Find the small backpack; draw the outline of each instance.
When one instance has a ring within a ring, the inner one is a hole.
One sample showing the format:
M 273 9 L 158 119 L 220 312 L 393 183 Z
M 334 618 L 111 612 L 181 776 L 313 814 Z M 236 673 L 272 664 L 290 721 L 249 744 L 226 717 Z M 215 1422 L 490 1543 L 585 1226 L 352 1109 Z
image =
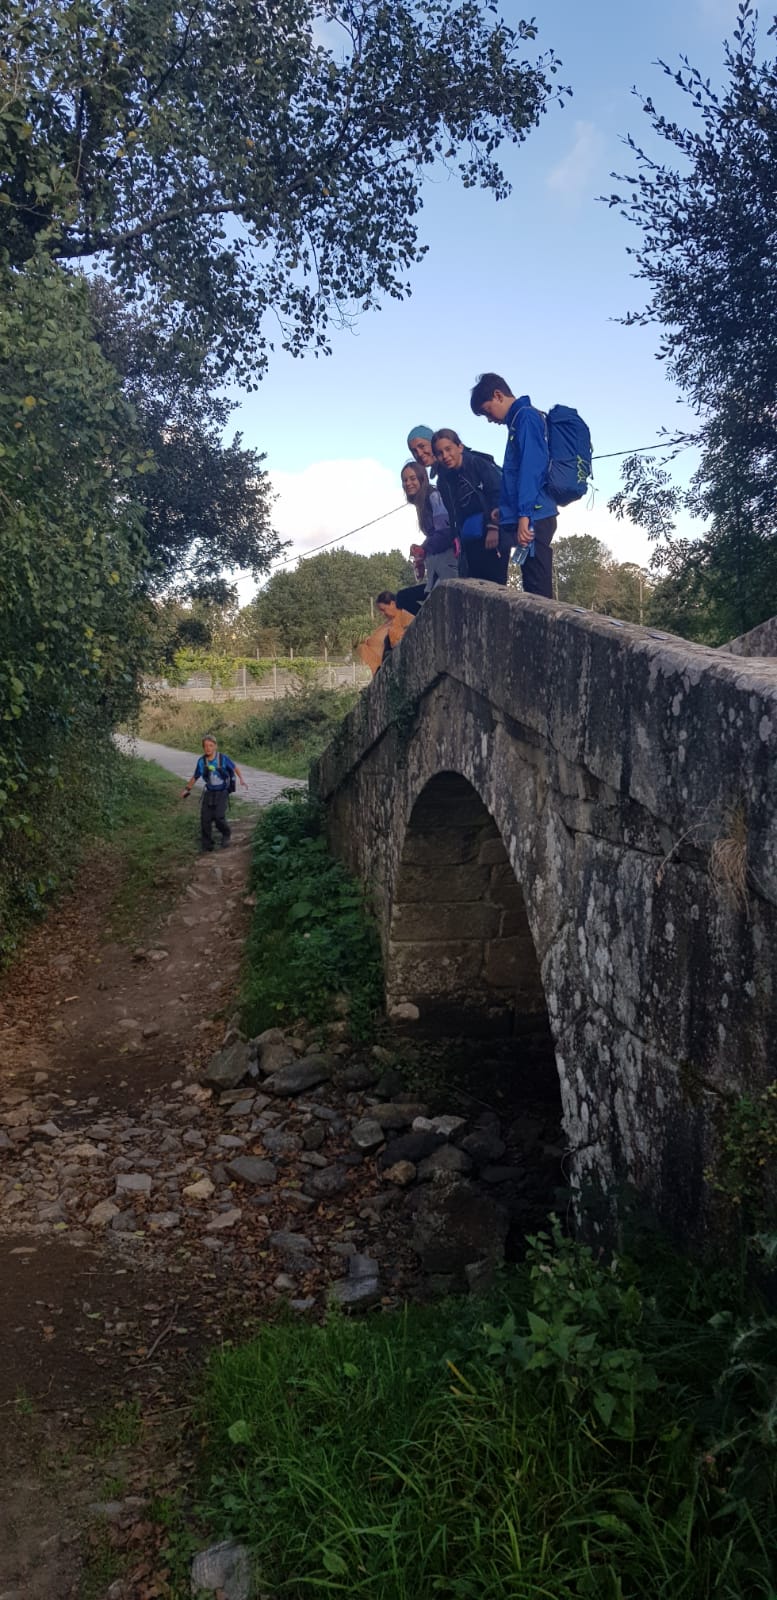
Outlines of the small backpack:
M 234 770 L 226 766 L 221 752 L 218 752 L 217 769 L 218 776 L 225 781 L 226 792 L 229 794 L 235 793 L 236 787 L 236 778 Z M 206 788 L 208 788 L 207 779 L 205 775 L 207 769 L 204 764 L 203 771 L 203 777 Z
M 550 497 L 558 506 L 563 507 L 580 499 L 585 495 L 592 472 L 592 441 L 588 426 L 575 409 L 562 405 L 557 405 L 544 415 L 549 456 L 547 490 Z

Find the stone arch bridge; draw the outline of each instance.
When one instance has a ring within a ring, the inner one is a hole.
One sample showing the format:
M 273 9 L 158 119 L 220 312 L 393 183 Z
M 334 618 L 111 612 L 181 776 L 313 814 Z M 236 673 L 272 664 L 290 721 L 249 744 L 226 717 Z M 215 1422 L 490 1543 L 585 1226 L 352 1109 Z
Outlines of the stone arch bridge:
M 314 788 L 326 803 L 333 848 L 372 890 L 384 951 L 388 1005 L 418 1007 L 417 1028 L 478 1032 L 519 1030 L 546 1013 L 553 1039 L 573 1178 L 613 1193 L 627 1182 L 663 1222 L 697 1233 L 705 1222 L 705 1180 L 728 1099 L 774 1078 L 777 1070 L 777 662 L 742 658 L 481 583 L 442 584 L 347 720 L 314 772 Z

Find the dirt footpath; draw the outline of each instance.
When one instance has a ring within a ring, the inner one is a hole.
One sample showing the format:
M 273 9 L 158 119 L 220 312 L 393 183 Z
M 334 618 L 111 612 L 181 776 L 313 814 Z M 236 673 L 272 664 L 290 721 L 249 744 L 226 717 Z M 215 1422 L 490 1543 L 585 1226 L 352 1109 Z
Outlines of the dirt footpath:
M 38 929 L 0 989 L 0 1307 L 3 1335 L 0 1395 L 0 1600 L 171 1600 L 186 1592 L 169 1577 L 161 1552 L 164 1534 L 148 1517 L 171 1476 L 186 1492 L 186 1431 L 175 1427 L 207 1351 L 231 1336 L 247 1338 L 283 1300 L 302 1314 L 322 1312 L 330 1288 L 361 1250 L 388 1259 L 380 1291 L 384 1305 L 403 1297 L 415 1268 L 383 1207 L 402 1192 L 384 1196 L 375 1163 L 353 1148 L 352 1125 L 364 1112 L 364 1089 L 380 1078 L 381 1065 L 348 1067 L 353 1047 L 338 1042 L 344 1023 L 329 1026 L 326 1080 L 339 1061 L 339 1079 L 273 1099 L 255 1081 L 219 1093 L 201 1083 L 205 1063 L 236 1036 L 233 1013 L 250 905 L 247 887 L 251 818 L 236 821 L 230 850 L 194 858 L 181 871 L 180 895 L 172 911 L 138 948 L 103 942 L 119 871 L 108 850 L 91 859 L 73 895 Z M 322 1041 L 309 1029 L 297 1047 L 309 1053 Z
M 246 900 L 251 821 L 236 821 L 230 850 L 197 857 L 182 871 L 181 898 L 145 947 L 103 943 L 103 930 L 119 873 L 112 852 L 101 848 L 81 874 L 76 890 L 35 933 L 0 989 L 0 1306 L 3 1334 L 0 1370 L 0 1590 L 35 1600 L 77 1594 L 78 1551 L 66 1552 L 68 1499 L 100 1498 L 92 1484 L 57 1474 L 57 1496 L 39 1465 L 77 1447 L 83 1424 L 102 1412 L 163 1396 L 169 1402 L 171 1369 L 220 1335 L 229 1315 L 229 1290 L 219 1287 L 218 1251 L 209 1250 L 207 1276 L 192 1274 L 184 1251 L 169 1244 L 177 1228 L 167 1179 L 153 1224 L 145 1186 L 159 1173 L 180 1167 L 182 1151 L 194 1162 L 205 1139 L 194 1131 L 201 1107 L 182 1092 L 222 1039 L 233 1003 L 249 912 Z M 140 1183 L 113 1199 L 126 1173 Z

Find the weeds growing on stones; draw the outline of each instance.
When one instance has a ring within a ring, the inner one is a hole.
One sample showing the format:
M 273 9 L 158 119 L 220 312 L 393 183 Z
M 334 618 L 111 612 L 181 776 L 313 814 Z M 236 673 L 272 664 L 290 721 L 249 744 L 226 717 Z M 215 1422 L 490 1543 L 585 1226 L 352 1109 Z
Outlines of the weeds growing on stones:
M 302 1017 L 315 1025 L 332 1015 L 334 995 L 344 994 L 348 1000 L 350 1030 L 356 1037 L 367 1032 L 381 1001 L 381 971 L 377 931 L 367 914 L 363 889 L 328 852 L 321 813 L 314 802 L 304 798 L 274 805 L 264 812 L 256 829 L 252 865 L 252 886 L 257 899 L 246 951 L 242 996 L 245 1027 L 249 1034 Z

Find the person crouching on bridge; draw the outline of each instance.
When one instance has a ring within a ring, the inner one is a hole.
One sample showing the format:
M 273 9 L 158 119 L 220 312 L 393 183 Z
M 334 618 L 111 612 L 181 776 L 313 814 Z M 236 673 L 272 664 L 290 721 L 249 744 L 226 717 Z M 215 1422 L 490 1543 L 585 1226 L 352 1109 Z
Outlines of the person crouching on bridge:
M 458 434 L 452 429 L 442 428 L 433 435 L 432 446 L 438 463 L 440 491 L 452 526 L 461 541 L 461 576 L 486 580 L 503 586 L 507 584 L 510 544 L 500 535 L 499 507 L 502 490 L 502 475 L 492 457 L 464 446 Z
M 459 569 L 455 533 L 439 489 L 431 486 L 426 468 L 418 462 L 408 462 L 402 469 L 402 484 L 407 501 L 414 506 L 419 527 L 424 537 L 422 549 L 425 572 L 425 596 L 429 595 L 437 582 L 458 577 Z M 401 605 L 401 592 L 397 599 Z
M 187 798 L 197 781 L 202 778 L 204 785 L 201 807 L 201 851 L 212 851 L 214 847 L 213 838 L 213 824 L 221 836 L 221 847 L 225 848 L 230 844 L 231 832 L 227 818 L 227 809 L 230 793 L 234 792 L 236 776 L 244 788 L 248 787 L 239 769 L 231 759 L 218 751 L 217 741 L 211 736 L 205 736 L 202 741 L 203 755 L 198 759 L 194 774 L 181 793 L 181 798 Z
M 383 619 L 383 624 L 358 646 L 357 653 L 361 661 L 369 667 L 374 677 L 385 659 L 401 640 L 405 632 L 414 620 L 414 615 L 398 607 L 398 595 L 385 589 L 377 596 L 375 604 Z
M 531 405 L 528 395 L 516 398 L 503 378 L 493 372 L 481 375 L 471 394 L 471 409 L 476 416 L 484 416 L 492 423 L 508 427 L 508 440 L 503 464 L 500 525 L 519 549 L 531 552 L 521 561 L 524 592 L 553 599 L 553 560 L 551 543 L 557 527 L 558 507 L 548 494 L 546 486 L 550 462 L 545 421 L 541 412 Z

